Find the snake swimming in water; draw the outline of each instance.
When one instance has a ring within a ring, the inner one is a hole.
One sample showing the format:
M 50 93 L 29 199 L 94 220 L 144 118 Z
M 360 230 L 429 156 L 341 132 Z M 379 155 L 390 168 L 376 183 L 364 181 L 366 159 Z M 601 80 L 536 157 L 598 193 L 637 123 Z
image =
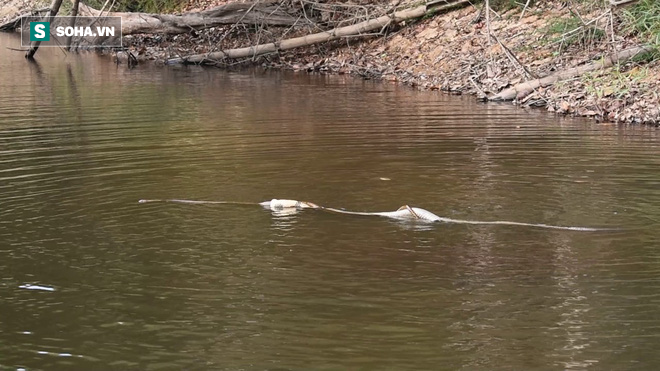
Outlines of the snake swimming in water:
M 366 212 L 350 211 L 328 207 L 321 206 L 311 202 L 285 199 L 274 199 L 260 203 L 229 201 L 206 201 L 175 199 L 141 199 L 138 203 L 161 202 L 167 202 L 191 204 L 222 204 L 245 205 L 260 205 L 265 208 L 274 211 L 293 211 L 305 209 L 315 209 L 342 214 L 368 216 L 378 216 L 395 219 L 417 221 L 430 223 L 435 222 L 478 225 L 503 225 L 532 227 L 549 229 L 579 231 L 607 231 L 613 229 L 607 228 L 600 228 L 550 225 L 508 221 L 478 221 L 454 219 L 441 217 L 427 210 L 421 208 L 404 205 L 395 211 L 379 212 Z

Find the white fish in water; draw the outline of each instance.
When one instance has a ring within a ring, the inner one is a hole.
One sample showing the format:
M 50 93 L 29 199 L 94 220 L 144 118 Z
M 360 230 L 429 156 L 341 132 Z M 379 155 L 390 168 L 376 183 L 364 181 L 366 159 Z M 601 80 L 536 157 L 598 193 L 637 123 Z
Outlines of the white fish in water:
M 26 284 L 19 286 L 19 288 L 32 290 L 51 291 L 56 291 L 55 288 L 45 286 Z

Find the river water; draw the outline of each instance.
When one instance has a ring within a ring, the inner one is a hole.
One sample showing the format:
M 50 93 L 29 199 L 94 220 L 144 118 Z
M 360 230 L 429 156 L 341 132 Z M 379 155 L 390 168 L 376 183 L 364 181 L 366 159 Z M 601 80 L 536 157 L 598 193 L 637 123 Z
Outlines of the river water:
M 660 368 L 660 230 L 660 140 L 657 129 L 604 125 L 457 97 L 341 76 L 324 76 L 255 70 L 229 72 L 213 69 L 140 67 L 130 71 L 94 54 L 67 56 L 57 49 L 40 49 L 36 64 L 25 61 L 21 53 L 6 50 L 19 42 L 13 35 L 0 35 L 0 246 L 0 370 L 58 370 L 310 370 L 468 370 L 587 369 L 654 370 Z M 303 199 L 327 206 L 363 211 L 391 211 L 405 204 L 422 207 L 444 217 L 473 220 L 502 220 L 559 225 L 620 228 L 614 231 L 584 232 L 497 225 L 426 224 L 308 210 L 295 214 L 273 213 L 255 205 L 201 205 L 137 202 L 141 199 L 173 199 L 258 202 L 275 198 Z

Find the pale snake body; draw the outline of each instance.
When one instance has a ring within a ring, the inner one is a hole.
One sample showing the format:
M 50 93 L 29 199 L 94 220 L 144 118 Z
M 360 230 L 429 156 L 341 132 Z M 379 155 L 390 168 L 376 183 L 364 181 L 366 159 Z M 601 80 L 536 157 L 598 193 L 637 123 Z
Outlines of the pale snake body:
M 600 231 L 613 230 L 608 228 L 600 228 L 569 226 L 558 226 L 554 225 L 530 223 L 507 221 L 482 221 L 464 220 L 441 217 L 427 210 L 421 208 L 404 205 L 395 211 L 377 212 L 368 212 L 350 211 L 328 207 L 321 206 L 311 202 L 285 199 L 271 199 L 257 204 L 267 209 L 278 212 L 288 211 L 293 212 L 303 209 L 316 209 L 336 213 L 352 215 L 369 216 L 377 216 L 402 220 L 408 220 L 431 223 L 436 222 L 478 225 L 501 225 L 520 226 L 573 231 Z M 141 199 L 139 203 L 156 202 L 170 202 L 192 204 L 225 204 L 254 205 L 256 203 L 231 201 L 205 201 L 174 199 Z

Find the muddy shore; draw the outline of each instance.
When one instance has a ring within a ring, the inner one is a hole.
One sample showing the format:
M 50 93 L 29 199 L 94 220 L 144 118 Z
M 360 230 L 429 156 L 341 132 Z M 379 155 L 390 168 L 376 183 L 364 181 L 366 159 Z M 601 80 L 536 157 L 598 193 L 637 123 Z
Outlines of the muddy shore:
M 641 43 L 635 35 L 620 29 L 619 10 L 614 10 L 611 16 L 603 16 L 609 8 L 593 6 L 572 7 L 561 1 L 548 1 L 525 10 L 523 17 L 520 6 L 497 13 L 486 23 L 476 7 L 471 6 L 388 29 L 386 34 L 355 38 L 307 47 L 244 61 L 230 61 L 230 65 L 257 65 L 318 73 L 352 74 L 365 78 L 406 84 L 418 89 L 442 90 L 454 94 L 490 95 L 517 83 L 588 63 L 611 53 Z M 590 117 L 601 122 L 660 125 L 660 61 L 631 61 L 611 69 L 594 72 L 538 90 L 513 104 L 538 107 L 560 114 Z M 285 30 L 248 30 L 226 26 L 172 36 L 137 35 L 124 37 L 124 45 L 144 63 L 152 61 L 161 65 L 168 58 L 250 45 L 260 40 L 279 39 Z M 203 3 L 191 1 L 186 10 L 215 6 L 222 1 L 208 1 Z M 582 23 L 591 25 L 575 32 L 572 26 L 577 13 Z M 498 43 L 487 37 L 489 33 L 497 37 Z

